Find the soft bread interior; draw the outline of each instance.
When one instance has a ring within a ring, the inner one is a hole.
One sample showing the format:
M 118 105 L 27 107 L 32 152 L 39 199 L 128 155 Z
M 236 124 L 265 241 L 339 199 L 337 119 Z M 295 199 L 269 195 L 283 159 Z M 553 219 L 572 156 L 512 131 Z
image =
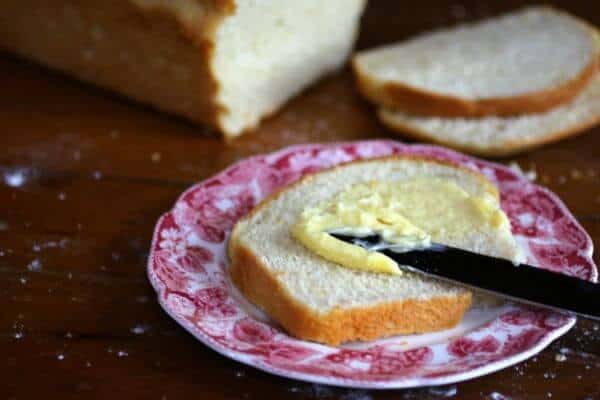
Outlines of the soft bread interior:
M 303 209 L 319 203 L 353 184 L 372 180 L 387 181 L 401 181 L 424 176 L 440 177 L 454 182 L 470 194 L 497 193 L 495 187 L 481 175 L 452 166 L 425 160 L 404 158 L 352 163 L 313 175 L 275 195 L 261 204 L 248 216 L 238 222 L 230 239 L 254 255 L 259 263 L 277 279 L 291 298 L 307 307 L 314 313 L 325 314 L 333 310 L 362 308 L 405 300 L 427 300 L 464 294 L 466 290 L 410 274 L 399 276 L 356 271 L 341 267 L 318 256 L 309 251 L 292 237 L 290 229 Z M 479 252 L 516 260 L 520 258 L 520 253 L 509 231 L 493 231 L 483 227 L 477 231 L 464 232 L 461 236 L 446 238 L 445 243 Z
M 213 69 L 219 82 L 218 102 L 224 107 L 219 117 L 220 122 L 226 131 L 235 135 L 256 124 L 261 116 L 271 113 L 286 100 L 324 73 L 338 67 L 347 57 L 355 38 L 360 15 L 366 0 L 333 0 L 325 2 L 318 0 L 286 1 L 276 0 L 245 0 L 237 2 L 235 14 L 229 18 L 218 28 Z

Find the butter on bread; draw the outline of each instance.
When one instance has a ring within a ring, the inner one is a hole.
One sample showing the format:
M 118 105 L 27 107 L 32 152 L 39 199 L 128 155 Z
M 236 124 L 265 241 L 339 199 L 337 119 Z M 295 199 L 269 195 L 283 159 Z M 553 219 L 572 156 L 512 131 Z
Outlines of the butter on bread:
M 299 1 L 273 0 L 253 1 L 245 0 L 5 0 L 0 11 L 0 47 L 80 79 L 111 90 L 164 111 L 182 116 L 217 129 L 228 139 L 254 127 L 263 118 L 274 112 L 290 98 L 315 80 L 343 64 L 352 47 L 366 0 Z
M 236 224 L 230 237 L 228 251 L 231 262 L 230 273 L 232 280 L 245 296 L 264 310 L 295 337 L 335 345 L 346 341 L 369 340 L 392 335 L 435 331 L 456 325 L 471 304 L 471 293 L 467 290 L 405 272 L 402 276 L 358 271 L 341 267 L 318 256 L 307 249 L 292 236 L 290 230 L 303 209 L 320 203 L 353 184 L 375 180 L 382 181 L 402 181 L 420 177 L 431 177 L 444 179 L 454 183 L 470 194 L 499 196 L 496 188 L 482 175 L 456 166 L 424 158 L 406 157 L 388 158 L 354 162 L 310 175 L 270 196 Z M 448 240 L 448 244 L 495 256 L 519 260 L 521 255 L 510 232 L 482 228 Z
M 595 77 L 600 61 L 600 49 L 596 28 L 569 14 L 547 6 L 531 6 L 496 17 L 423 34 L 409 40 L 359 52 L 352 59 L 359 90 L 376 105 L 389 109 L 400 110 L 414 114 L 444 117 L 481 117 L 493 115 L 500 116 L 543 112 L 573 99 Z

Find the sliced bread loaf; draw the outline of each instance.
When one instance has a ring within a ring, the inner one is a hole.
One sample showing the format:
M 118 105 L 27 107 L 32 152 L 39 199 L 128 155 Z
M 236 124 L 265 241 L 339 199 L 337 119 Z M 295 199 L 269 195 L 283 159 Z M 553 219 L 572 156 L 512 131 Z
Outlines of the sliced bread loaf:
M 460 118 L 426 117 L 388 109 L 380 109 L 378 115 L 382 122 L 390 128 L 412 138 L 437 143 L 472 153 L 487 156 L 503 156 L 520 152 L 577 134 L 600 123 L 600 73 L 574 100 L 544 113 L 507 117 Z
M 579 19 L 551 8 L 538 6 L 526 8 L 498 17 L 472 24 L 467 24 L 422 35 L 408 41 L 359 52 L 353 60 L 358 86 L 362 93 L 377 105 L 423 115 L 472 117 L 476 116 L 507 115 L 542 112 L 572 99 L 584 88 L 596 73 L 599 63 L 598 35 L 595 29 Z
M 438 177 L 454 182 L 470 194 L 481 195 L 488 192 L 498 199 L 497 189 L 481 175 L 452 165 L 421 158 L 400 157 L 354 162 L 311 175 L 269 197 L 236 224 L 231 235 L 228 250 L 231 261 L 230 274 L 235 285 L 253 302 L 263 309 L 293 335 L 300 338 L 335 345 L 345 341 L 366 340 L 397 334 L 427 332 L 450 327 L 458 323 L 471 302 L 471 293 L 464 289 L 408 273 L 400 276 L 352 270 L 328 261 L 309 251 L 293 237 L 290 231 L 302 210 L 328 199 L 351 185 L 372 180 L 397 182 L 425 176 Z M 479 252 L 516 260 L 520 260 L 520 253 L 508 228 L 496 230 L 482 226 L 459 237 L 447 238 L 447 243 Z
M 365 0 L 302 1 L 272 0 L 251 1 L 242 0 L 4 0 L 0 13 L 0 47 L 85 81 L 93 83 L 157 108 L 215 128 L 228 138 L 234 137 L 256 126 L 260 120 L 274 112 L 291 97 L 320 77 L 344 64 L 354 42 Z

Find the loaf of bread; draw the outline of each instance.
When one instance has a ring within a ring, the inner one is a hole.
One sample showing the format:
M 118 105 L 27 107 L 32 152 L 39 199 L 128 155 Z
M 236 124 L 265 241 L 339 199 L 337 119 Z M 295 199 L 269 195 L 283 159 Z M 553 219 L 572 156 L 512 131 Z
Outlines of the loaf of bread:
M 549 7 L 537 6 L 522 9 L 494 18 L 428 33 L 409 40 L 359 52 L 353 59 L 359 90 L 378 106 L 423 115 L 453 117 L 477 117 L 495 115 L 511 115 L 543 112 L 573 99 L 593 78 L 598 69 L 600 49 L 596 29 L 578 18 Z
M 335 345 L 345 341 L 366 340 L 397 334 L 428 332 L 451 327 L 458 323 L 471 303 L 471 293 L 467 290 L 408 273 L 401 276 L 360 271 L 344 268 L 313 253 L 293 237 L 290 231 L 302 209 L 316 205 L 354 184 L 375 180 L 385 182 L 400 182 L 420 177 L 435 177 L 453 182 L 470 194 L 479 196 L 488 194 L 499 202 L 498 191 L 484 176 L 462 168 L 424 158 L 400 157 L 354 162 L 311 175 L 269 197 L 235 225 L 230 238 L 228 250 L 231 261 L 230 274 L 235 285 L 253 302 L 264 310 L 295 337 Z M 508 227 L 493 229 L 489 226 L 482 226 L 459 236 L 446 237 L 446 243 L 478 252 L 519 261 L 522 256 Z
M 340 66 L 345 60 L 351 49 L 366 0 L 305 0 L 299 1 L 271 0 L 4 0 L 0 9 L 0 47 L 86 81 L 109 89 L 160 109 L 218 129 L 226 137 L 234 137 L 255 126 L 264 117 L 276 111 L 285 101 L 324 74 Z

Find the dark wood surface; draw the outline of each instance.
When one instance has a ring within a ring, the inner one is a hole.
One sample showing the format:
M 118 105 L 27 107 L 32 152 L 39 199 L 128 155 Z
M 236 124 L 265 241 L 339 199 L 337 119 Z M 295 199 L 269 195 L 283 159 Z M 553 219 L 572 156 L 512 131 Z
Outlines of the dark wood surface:
M 398 391 L 356 391 L 320 386 L 274 377 L 226 359 L 197 342 L 160 309 L 145 274 L 146 257 L 154 223 L 186 187 L 213 174 L 238 159 L 296 143 L 395 137 L 377 122 L 371 108 L 357 95 L 348 70 L 326 79 L 289 103 L 279 114 L 265 122 L 258 131 L 228 145 L 181 120 L 166 116 L 2 53 L 0 57 L 0 309 L 0 398 L 26 398 L 277 399 L 501 399 L 500 394 L 512 399 L 600 399 L 600 325 L 581 320 L 573 330 L 537 356 L 524 363 L 478 379 L 446 387 Z M 559 194 L 597 243 L 600 239 L 600 128 L 586 134 L 503 162 L 516 161 L 526 170 L 536 169 L 538 181 Z M 372 0 L 363 22 L 359 47 L 392 41 L 437 26 L 493 14 L 516 6 L 519 2 L 461 3 L 427 0 L 410 5 L 395 1 Z M 563 2 L 564 7 L 598 25 L 600 21 L 598 2 Z M 559 362 L 556 357 L 561 349 L 567 352 L 565 361 Z

